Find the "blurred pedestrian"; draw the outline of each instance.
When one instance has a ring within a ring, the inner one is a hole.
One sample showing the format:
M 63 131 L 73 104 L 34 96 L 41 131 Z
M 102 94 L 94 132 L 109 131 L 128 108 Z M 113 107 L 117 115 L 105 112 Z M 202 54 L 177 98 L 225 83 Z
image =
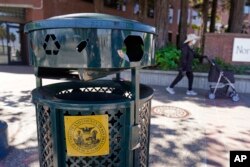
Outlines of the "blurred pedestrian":
M 188 33 L 187 38 L 184 42 L 183 46 L 181 48 L 181 57 L 179 67 L 179 73 L 170 85 L 170 86 L 166 88 L 166 91 L 171 94 L 175 94 L 174 88 L 179 81 L 181 81 L 185 74 L 187 74 L 186 75 L 188 79 L 188 89 L 186 92 L 187 96 L 188 95 L 194 96 L 198 94 L 192 89 L 194 74 L 193 76 L 192 63 L 194 58 L 198 58 L 199 56 L 195 54 L 194 50 L 192 48 L 200 37 L 195 35 L 196 34 L 189 34 Z

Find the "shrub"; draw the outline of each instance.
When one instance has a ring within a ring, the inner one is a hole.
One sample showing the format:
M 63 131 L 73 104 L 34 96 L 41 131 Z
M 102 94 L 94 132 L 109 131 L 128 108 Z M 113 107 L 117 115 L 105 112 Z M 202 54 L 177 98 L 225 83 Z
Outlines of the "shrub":
M 158 66 L 160 70 L 177 70 L 178 68 L 179 63 L 181 55 L 181 51 L 176 48 L 175 46 L 171 45 L 168 46 L 162 49 L 157 50 L 156 53 L 156 58 L 157 68 Z M 247 74 L 250 70 L 250 66 L 237 65 L 233 65 L 229 63 L 226 63 L 223 59 L 216 57 L 215 59 L 215 63 L 223 70 L 228 70 L 232 71 L 236 74 Z M 194 59 L 193 62 L 193 70 L 196 72 L 208 72 L 210 67 L 210 64 L 208 63 L 200 63 L 199 59 Z M 200 55 L 201 51 L 200 48 L 195 48 L 194 51 Z
M 156 60 L 157 66 L 158 66 L 163 70 L 172 70 L 177 69 L 178 66 L 181 53 L 182 52 L 175 47 L 176 46 L 170 45 L 166 47 L 157 51 L 156 52 Z
M 170 45 L 166 47 L 157 51 L 156 52 L 156 60 L 158 67 L 162 70 L 177 70 L 179 63 L 181 55 L 181 51 L 174 46 L 172 45 Z M 207 71 L 208 66 L 201 66 L 199 61 L 198 59 L 194 59 L 193 63 L 193 67 L 195 71 Z M 200 53 L 200 48 L 195 48 L 195 52 Z
M 215 60 L 215 62 L 221 69 L 226 70 L 232 71 L 236 74 L 246 74 L 248 73 L 246 72 L 250 70 L 250 67 L 245 65 L 233 65 L 229 63 L 224 62 L 224 60 L 218 57 L 216 57 Z

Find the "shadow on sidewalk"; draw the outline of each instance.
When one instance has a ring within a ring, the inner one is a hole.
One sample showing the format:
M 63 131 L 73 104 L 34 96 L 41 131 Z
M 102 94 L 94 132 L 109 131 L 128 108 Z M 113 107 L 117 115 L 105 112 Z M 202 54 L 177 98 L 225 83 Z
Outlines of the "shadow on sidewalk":
M 232 108 L 234 107 L 241 106 L 250 107 L 249 98 L 250 100 L 250 94 L 239 94 L 240 98 L 240 101 L 236 102 L 232 102 L 231 98 L 224 96 L 225 97 L 220 96 L 213 100 L 208 99 L 208 90 L 202 90 L 200 89 L 195 91 L 199 92 L 197 96 L 188 96 L 185 94 L 186 90 L 185 88 L 176 88 L 176 94 L 172 95 L 166 92 L 165 87 L 159 86 L 152 86 L 154 89 L 154 99 L 161 102 L 168 104 L 172 103 L 170 102 L 183 101 L 189 101 L 198 105 L 198 106 L 205 107 L 224 107 L 228 108 L 228 107 Z
M 39 162 L 38 149 L 37 147 L 32 147 L 21 149 L 19 149 L 15 147 L 9 147 L 8 154 L 7 156 L 1 159 L 0 160 L 0 167 L 22 167 L 35 166 L 39 166 Z
M 4 107 L 5 106 L 14 107 L 16 108 L 22 106 L 22 107 L 26 107 L 33 106 L 31 102 L 31 91 L 29 90 L 25 91 L 21 91 L 20 94 L 16 95 L 15 93 L 11 91 L 5 92 L 1 92 L 2 95 L 0 96 L 0 100 Z M 1 111 L 1 108 L 0 110 Z M 0 114 L 1 116 L 1 113 Z
M 152 167 L 160 164 L 164 164 L 164 166 L 183 166 L 187 167 L 198 166 L 208 166 L 224 167 L 229 161 L 229 153 L 230 149 L 225 145 L 232 143 L 232 145 L 239 143 L 242 147 L 238 149 L 249 148 L 249 141 L 246 140 L 250 134 L 250 130 L 248 131 L 240 131 L 241 136 L 227 136 L 224 132 L 226 127 L 217 126 L 212 124 L 209 125 L 209 127 L 200 127 L 199 123 L 192 118 L 179 119 L 165 118 L 162 115 L 160 119 L 167 119 L 165 121 L 171 122 L 176 125 L 174 128 L 164 126 L 156 124 L 152 124 L 150 130 L 151 134 L 150 139 L 150 157 L 149 162 Z M 216 138 L 216 136 L 226 136 L 225 140 L 221 140 L 220 138 Z M 152 115 L 152 119 L 159 119 L 159 116 Z M 212 131 L 206 130 L 208 129 L 215 129 Z M 230 143 L 224 143 L 225 141 Z

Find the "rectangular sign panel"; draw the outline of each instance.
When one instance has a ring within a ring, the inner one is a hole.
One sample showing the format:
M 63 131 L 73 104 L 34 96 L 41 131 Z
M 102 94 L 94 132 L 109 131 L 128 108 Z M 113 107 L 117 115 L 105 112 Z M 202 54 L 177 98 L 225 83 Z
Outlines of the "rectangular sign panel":
M 64 117 L 66 145 L 67 151 L 67 155 L 70 156 L 94 156 L 105 155 L 109 154 L 109 140 L 108 115 L 93 115 L 89 116 L 66 116 Z
M 233 50 L 232 57 L 232 61 L 243 62 L 250 62 L 250 39 L 248 38 L 234 38 Z
M 230 151 L 230 167 L 250 167 L 250 151 Z

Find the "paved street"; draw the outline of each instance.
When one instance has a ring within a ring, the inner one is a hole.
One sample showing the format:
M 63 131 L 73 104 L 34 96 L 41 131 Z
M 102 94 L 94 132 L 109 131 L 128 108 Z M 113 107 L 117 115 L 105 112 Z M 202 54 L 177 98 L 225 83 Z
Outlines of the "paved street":
M 155 92 L 152 102 L 151 136 L 150 149 L 150 167 L 225 167 L 229 166 L 229 150 L 250 150 L 250 125 L 249 121 L 250 115 L 250 94 L 240 94 L 241 101 L 232 103 L 231 99 L 223 98 L 212 100 L 207 99 L 207 90 L 197 90 L 199 94 L 195 97 L 185 96 L 185 88 L 176 88 L 177 94 L 173 95 L 167 94 L 164 86 L 152 86 Z M 0 160 L 0 167 L 38 167 L 37 137 L 35 115 L 35 108 L 31 101 L 31 90 L 35 88 L 35 78 L 31 67 L 21 66 L 0 66 L 0 119 L 8 123 L 9 154 L 4 158 Z M 55 82 L 51 80 L 45 80 L 44 84 Z

